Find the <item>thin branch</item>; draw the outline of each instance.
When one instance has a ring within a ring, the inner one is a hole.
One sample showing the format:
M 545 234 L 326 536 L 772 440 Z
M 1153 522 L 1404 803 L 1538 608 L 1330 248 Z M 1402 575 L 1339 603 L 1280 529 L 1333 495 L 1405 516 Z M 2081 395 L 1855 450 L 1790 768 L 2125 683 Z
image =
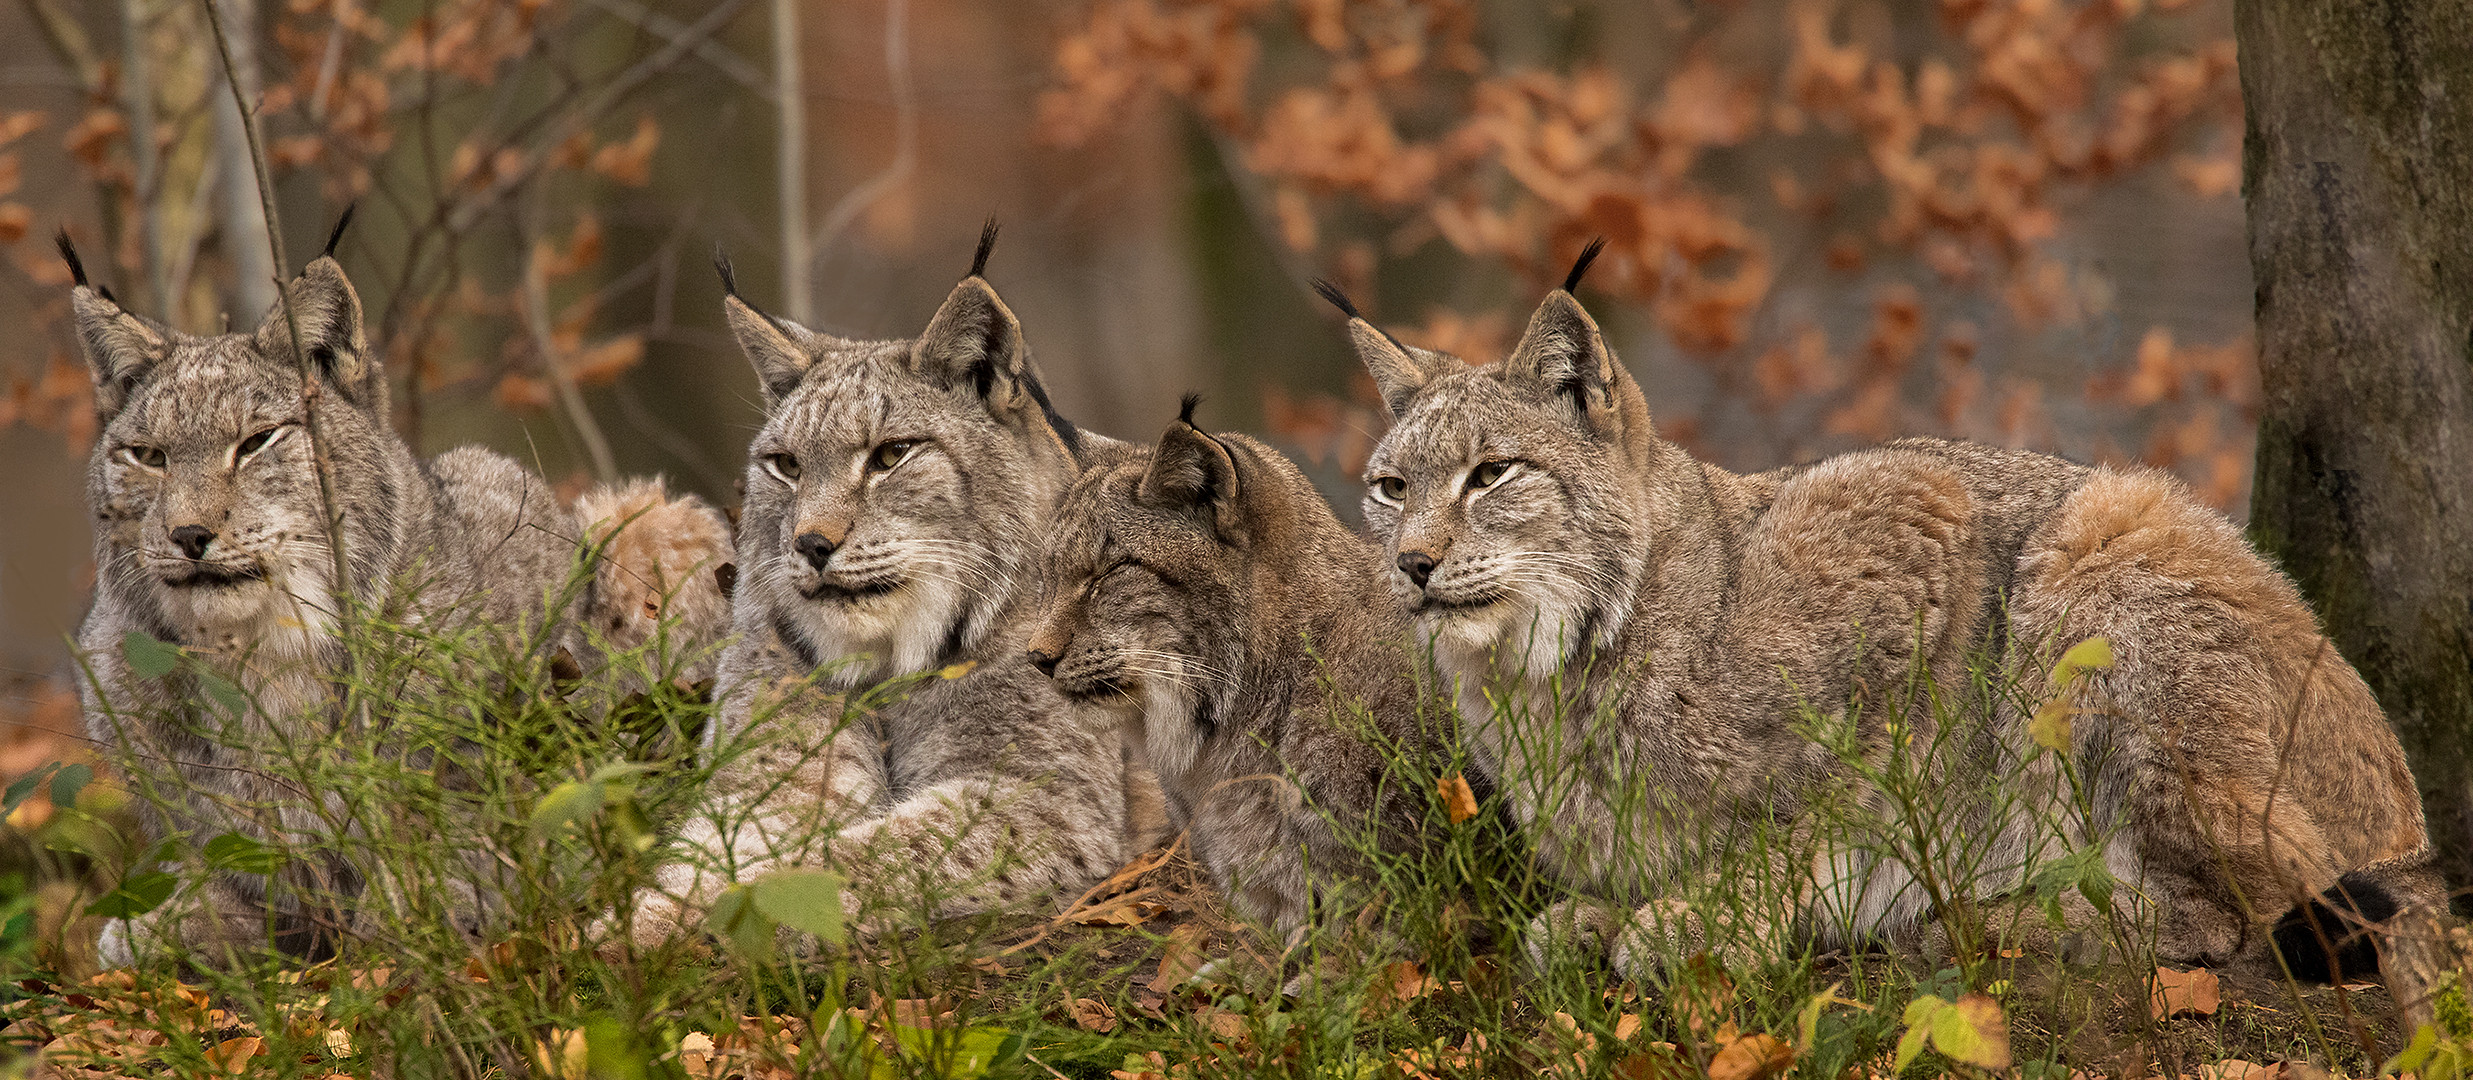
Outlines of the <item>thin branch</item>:
M 340 509 L 334 490 L 332 464 L 318 406 L 322 395 L 313 361 L 302 338 L 297 316 L 298 304 L 285 294 L 281 307 L 302 380 L 301 399 L 327 534 L 338 614 L 348 624 L 356 608 Z M 254 113 L 245 96 L 217 0 L 201 0 L 224 65 L 227 86 L 240 113 L 250 161 L 257 183 L 269 251 L 274 265 L 280 269 L 289 265 L 284 250 L 278 209 Z M 283 282 L 275 281 L 280 294 Z
M 885 170 L 865 184 L 845 194 L 832 208 L 810 245 L 809 258 L 818 258 L 828 254 L 842 231 L 867 207 L 909 177 L 916 165 L 918 105 L 909 62 L 907 0 L 888 0 L 885 44 L 888 79 L 896 115 L 895 151 Z
M 547 302 L 547 285 L 536 237 L 528 235 L 521 295 L 524 322 L 534 346 L 585 449 L 593 467 L 596 479 L 605 484 L 616 481 L 617 472 L 609 442 L 583 400 L 571 372 L 567 371 L 558 354 Z M 527 229 L 529 235 L 537 230 Z
M 708 37 L 691 42 L 694 55 L 723 75 L 739 83 L 753 93 L 768 100 L 776 98 L 775 87 L 762 70 L 729 47 Z M 589 0 L 594 7 L 645 32 L 672 42 L 679 40 L 687 31 L 687 27 L 670 17 L 631 0 Z

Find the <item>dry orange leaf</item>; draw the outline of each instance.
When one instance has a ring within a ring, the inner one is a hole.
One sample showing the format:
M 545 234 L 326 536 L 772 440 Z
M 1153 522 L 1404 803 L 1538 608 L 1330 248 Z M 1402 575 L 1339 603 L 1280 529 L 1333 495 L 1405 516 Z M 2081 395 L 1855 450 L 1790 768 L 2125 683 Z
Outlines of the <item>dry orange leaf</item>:
M 1119 1024 L 1117 1013 L 1105 1003 L 1089 998 L 1076 998 L 1069 1004 L 1068 1010 L 1075 1024 L 1085 1030 L 1103 1034 L 1113 1031 Z
M 2150 1011 L 2153 1017 L 2160 1020 L 2186 1015 L 2210 1016 L 2216 1013 L 2221 1003 L 2220 980 L 2211 970 L 2200 968 L 2185 972 L 2158 966 L 2151 980 Z
M 1463 775 L 1456 773 L 1441 779 L 1439 786 L 1444 808 L 1451 824 L 1461 824 L 1478 814 L 1477 800 L 1469 783 Z
M 1756 1033 L 1737 1038 L 1721 1047 L 1711 1059 L 1708 1068 L 1709 1080 L 1762 1080 L 1782 1074 L 1792 1063 L 1795 1055 L 1793 1048 L 1771 1035 Z
M 1162 949 L 1157 973 L 1148 984 L 1149 989 L 1162 994 L 1173 993 L 1199 971 L 1204 961 L 1199 943 L 1203 930 L 1199 925 L 1188 923 L 1171 928 Z
M 208 1058 L 222 1071 L 229 1073 L 240 1073 L 247 1062 L 264 1052 L 264 1040 L 257 1036 L 244 1036 L 221 1041 L 207 1051 Z

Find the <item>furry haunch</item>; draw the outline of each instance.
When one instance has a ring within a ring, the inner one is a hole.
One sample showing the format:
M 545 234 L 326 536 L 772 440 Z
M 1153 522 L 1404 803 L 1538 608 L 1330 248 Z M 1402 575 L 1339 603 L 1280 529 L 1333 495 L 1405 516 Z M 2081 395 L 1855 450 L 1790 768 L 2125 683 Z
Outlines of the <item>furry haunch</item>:
M 2020 891 L 2038 818 L 2070 818 L 2064 806 L 1999 799 L 1985 778 L 2013 778 L 2023 799 L 2054 799 L 2064 755 L 2092 793 L 2100 834 L 2063 839 L 2103 845 L 2107 866 L 2152 917 L 2158 953 L 2175 962 L 2215 962 L 2260 955 L 2270 918 L 2362 866 L 2419 867 L 2429 856 L 2419 797 L 2399 745 L 2366 685 L 2325 640 L 2292 583 L 2249 548 L 2238 528 L 2160 471 L 2079 465 L 2044 455 L 1920 437 L 1766 473 L 1739 476 L 1658 437 L 1643 393 L 1568 289 L 1548 294 L 1509 356 L 1480 366 L 1400 344 L 1352 315 L 1351 338 L 1395 417 L 1366 466 L 1366 519 L 1383 544 L 1382 579 L 1455 682 L 1471 748 L 1533 834 L 1545 863 L 1587 899 L 1551 914 L 1541 929 L 1592 935 L 1635 975 L 1703 947 L 1772 954 L 1796 941 L 1828 947 L 1929 938 L 1927 892 L 1898 860 L 1834 843 L 1812 827 L 1830 804 L 1863 821 L 1892 811 L 1798 721 L 1846 727 L 1862 759 L 1883 764 L 1896 744 L 1943 745 L 1943 759 L 1925 764 L 1954 829 L 1986 846 L 1969 897 L 1990 900 Z M 2077 683 L 2071 745 L 2038 757 L 2018 702 L 1965 699 L 1971 658 L 1991 657 L 2002 685 L 2039 685 L 2061 650 L 2091 636 L 2107 637 L 2117 662 Z M 1704 858 L 1763 836 L 1790 926 L 1694 906 L 1694 897 L 1716 894 Z M 1948 731 L 1918 684 L 1942 688 L 1961 713 Z

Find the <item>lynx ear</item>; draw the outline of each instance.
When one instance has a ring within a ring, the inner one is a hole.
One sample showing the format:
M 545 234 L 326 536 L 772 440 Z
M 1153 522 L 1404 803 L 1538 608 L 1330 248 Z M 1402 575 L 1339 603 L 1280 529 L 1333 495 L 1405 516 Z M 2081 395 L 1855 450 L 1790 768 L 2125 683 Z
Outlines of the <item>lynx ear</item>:
M 1037 374 L 1018 320 L 986 281 L 973 274 L 955 287 L 913 347 L 912 368 L 923 379 L 950 388 L 969 387 L 996 413 L 1007 416 L 1035 403 Z
M 765 315 L 734 294 L 724 297 L 726 319 L 738 343 L 758 375 L 768 409 L 776 405 L 798 386 L 815 361 L 814 333 L 797 324 Z
M 1198 429 L 1190 420 L 1199 397 L 1187 395 L 1180 419 L 1163 434 L 1136 492 L 1139 503 L 1158 509 L 1195 514 L 1223 542 L 1241 546 L 1245 537 L 1240 513 L 1237 466 L 1226 445 Z
M 57 248 L 73 274 L 72 307 L 81 350 L 88 362 L 94 385 L 94 403 L 99 416 L 107 421 L 118 413 L 144 375 L 168 356 L 171 343 L 170 331 L 121 308 L 108 292 L 91 284 L 65 228 L 56 237 Z
M 1581 421 L 1592 426 L 1612 414 L 1615 404 L 1611 388 L 1621 376 L 1614 357 L 1604 342 L 1598 326 L 1569 291 L 1558 290 L 1545 297 L 1521 339 L 1503 365 L 1503 378 L 1508 385 L 1567 401 Z
M 1352 344 L 1394 416 L 1402 414 L 1415 394 L 1434 378 L 1464 365 L 1448 355 L 1405 345 L 1373 325 L 1335 284 L 1319 279 L 1313 282 L 1314 291 L 1347 315 Z
M 368 342 L 363 323 L 363 311 L 356 292 L 334 257 L 322 255 L 286 286 L 285 294 L 260 323 L 253 337 L 260 355 L 289 366 L 298 364 L 292 325 L 297 321 L 298 343 L 321 376 L 357 407 L 385 410 L 385 380 Z M 286 319 L 286 304 L 291 304 L 295 319 Z

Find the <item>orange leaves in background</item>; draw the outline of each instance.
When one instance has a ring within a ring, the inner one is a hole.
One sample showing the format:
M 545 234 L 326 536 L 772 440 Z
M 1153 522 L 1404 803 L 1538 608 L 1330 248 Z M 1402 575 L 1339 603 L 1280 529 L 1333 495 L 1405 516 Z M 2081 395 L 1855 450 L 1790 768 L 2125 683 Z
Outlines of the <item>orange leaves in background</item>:
M 2128 0 L 1943 0 L 1889 25 L 1878 12 L 1831 0 L 1711 7 L 1674 26 L 1660 56 L 1565 49 L 1548 60 L 1479 42 L 1467 0 L 1101 0 L 1056 49 L 1053 86 L 1040 103 L 1044 136 L 1065 146 L 1086 143 L 1151 93 L 1187 101 L 1264 194 L 1257 209 L 1265 233 L 1362 297 L 1383 265 L 1440 239 L 1471 262 L 1507 269 L 1536 291 L 1555 283 L 1590 236 L 1610 242 L 1589 284 L 1652 316 L 1659 338 L 1712 370 L 1718 401 L 1738 396 L 1788 444 L 1768 451 L 1787 460 L 1820 452 L 1801 432 L 1844 445 L 1923 430 L 2047 448 L 2058 433 L 2049 367 L 2012 354 L 2042 331 L 2110 313 L 2104 293 L 2053 249 L 2074 200 L 2099 185 L 2157 166 L 2198 197 L 2222 197 L 2237 188 L 2240 108 L 2232 45 L 2204 20 Z M 2196 396 L 2241 393 L 2227 377 L 2163 416 L 2131 415 L 2151 463 L 2186 466 L 2205 496 L 2223 506 L 2238 500 L 2248 477 L 2231 416 L 2209 416 Z M 1274 428 L 1309 455 L 1353 469 L 1358 425 L 1379 432 L 1379 411 L 1280 398 L 1266 406 Z M 1872 325 L 1851 348 L 1834 347 L 1811 298 L 1832 286 L 1814 272 L 1865 278 Z M 1660 414 L 1661 430 L 1688 437 L 1702 416 Z M 2073 436 L 2116 419 L 2063 411 Z M 1496 359 L 1499 349 L 1463 348 L 1472 362 Z M 2089 400 L 2140 410 L 2136 395 Z

